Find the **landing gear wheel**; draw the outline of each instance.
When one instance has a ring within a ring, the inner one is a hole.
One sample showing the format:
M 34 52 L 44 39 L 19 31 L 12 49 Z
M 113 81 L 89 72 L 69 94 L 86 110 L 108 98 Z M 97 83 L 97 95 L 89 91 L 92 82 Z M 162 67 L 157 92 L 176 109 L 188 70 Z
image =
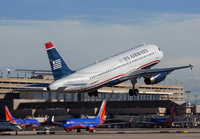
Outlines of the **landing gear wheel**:
M 93 92 L 89 92 L 88 95 L 90 97 L 92 97 L 93 96 Z
M 138 96 L 139 92 L 139 90 L 137 89 L 130 89 L 129 92 L 130 97 L 131 96 L 135 95 L 133 96 Z
M 129 91 L 129 96 L 133 96 L 134 92 L 133 88 L 132 90 L 131 88 Z
M 134 91 L 133 91 L 135 96 L 138 96 L 139 94 L 139 90 L 138 89 L 134 89 Z
M 93 92 L 95 97 L 99 96 L 98 95 L 98 91 L 95 91 Z

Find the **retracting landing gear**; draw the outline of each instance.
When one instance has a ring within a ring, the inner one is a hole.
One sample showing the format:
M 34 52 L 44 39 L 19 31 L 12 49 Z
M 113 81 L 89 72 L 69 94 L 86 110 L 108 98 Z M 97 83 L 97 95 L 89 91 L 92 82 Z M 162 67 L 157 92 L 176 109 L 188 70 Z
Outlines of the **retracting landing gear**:
M 97 91 L 90 92 L 87 94 L 91 97 L 94 95 L 96 98 L 98 95 L 98 91 L 96 90 Z
M 134 79 L 130 79 L 132 84 L 132 88 L 134 88 L 129 90 L 129 95 L 131 96 L 136 95 L 134 96 L 138 96 L 139 92 L 139 90 L 137 89 L 135 89 L 135 85 L 137 82 L 137 78 L 132 78 Z

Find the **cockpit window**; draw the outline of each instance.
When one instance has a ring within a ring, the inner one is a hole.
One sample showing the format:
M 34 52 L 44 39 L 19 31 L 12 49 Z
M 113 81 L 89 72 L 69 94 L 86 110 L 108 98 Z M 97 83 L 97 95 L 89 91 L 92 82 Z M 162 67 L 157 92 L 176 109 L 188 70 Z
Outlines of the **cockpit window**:
M 159 48 L 158 47 L 159 51 L 163 51 Z

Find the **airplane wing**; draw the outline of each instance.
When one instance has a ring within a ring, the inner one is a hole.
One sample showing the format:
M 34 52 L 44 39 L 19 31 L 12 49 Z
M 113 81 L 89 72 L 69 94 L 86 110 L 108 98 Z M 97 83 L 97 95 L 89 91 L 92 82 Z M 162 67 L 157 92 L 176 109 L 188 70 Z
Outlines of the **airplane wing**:
M 30 73 L 34 75 L 52 75 L 52 71 L 50 70 L 35 70 L 21 69 L 16 69 L 12 70 L 8 69 L 7 68 L 8 72 L 13 71 L 13 72 L 17 72 Z
M 123 125 L 131 123 L 133 119 L 133 117 L 131 117 L 130 121 L 126 122 L 122 122 L 114 123 L 105 123 L 97 125 L 92 125 L 95 127 L 105 126 L 116 125 Z
M 138 78 L 143 77 L 151 77 L 157 74 L 162 73 L 166 73 L 166 75 L 170 74 L 172 71 L 186 68 L 191 68 L 192 70 L 193 66 L 194 65 L 189 65 L 187 66 L 174 67 L 168 68 L 150 69 L 144 69 L 136 70 L 135 72 L 135 70 L 124 75 L 120 78 L 120 81 L 123 81 L 128 79 L 135 78 L 140 77 Z

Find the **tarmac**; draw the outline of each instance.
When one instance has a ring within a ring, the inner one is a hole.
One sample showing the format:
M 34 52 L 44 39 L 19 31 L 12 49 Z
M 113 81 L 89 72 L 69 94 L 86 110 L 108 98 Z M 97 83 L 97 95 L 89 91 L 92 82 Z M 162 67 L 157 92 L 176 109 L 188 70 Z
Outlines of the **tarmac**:
M 2 133 L 0 136 L 0 138 L 9 139 L 19 139 L 23 138 L 34 139 L 56 139 L 54 138 L 61 139 L 67 139 L 65 138 L 72 139 L 98 139 L 102 138 L 117 139 L 125 138 L 130 139 L 128 138 L 135 139 L 167 139 L 171 138 L 176 139 L 189 139 L 187 138 L 194 139 L 199 139 L 200 137 L 200 128 L 134 128 L 122 129 L 105 128 L 101 129 L 98 129 L 93 133 L 83 130 L 81 130 L 81 133 L 76 133 L 78 132 L 74 131 L 68 133 L 65 131 L 19 131 L 16 136 L 16 132 L 12 132 Z

